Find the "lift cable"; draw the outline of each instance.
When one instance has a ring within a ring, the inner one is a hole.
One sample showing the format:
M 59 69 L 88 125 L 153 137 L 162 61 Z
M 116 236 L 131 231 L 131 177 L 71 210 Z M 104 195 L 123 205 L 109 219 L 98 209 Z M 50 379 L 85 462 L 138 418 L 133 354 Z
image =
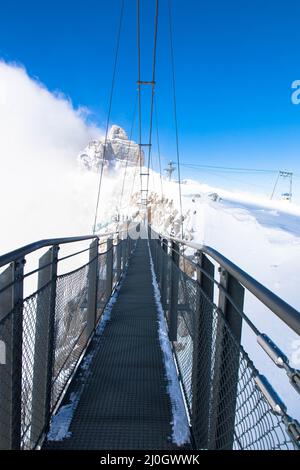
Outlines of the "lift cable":
M 195 168 L 208 168 L 220 170 L 231 171 L 252 172 L 271 173 L 276 174 L 274 173 L 278 173 L 278 170 L 264 169 L 251 168 L 231 167 L 224 166 L 206 165 L 202 165 L 194 163 L 181 163 L 181 166 L 183 166 Z

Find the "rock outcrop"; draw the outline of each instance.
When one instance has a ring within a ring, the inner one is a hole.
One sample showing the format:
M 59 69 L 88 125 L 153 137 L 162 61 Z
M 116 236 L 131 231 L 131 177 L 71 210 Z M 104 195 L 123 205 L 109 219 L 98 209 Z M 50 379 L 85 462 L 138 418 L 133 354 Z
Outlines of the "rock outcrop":
M 84 168 L 88 170 L 98 172 L 101 168 L 104 155 L 104 164 L 105 168 L 115 168 L 119 162 L 120 164 L 128 162 L 128 165 L 134 166 L 139 164 L 139 147 L 137 143 L 129 140 L 125 130 L 119 126 L 113 125 L 110 130 L 107 140 L 105 152 L 104 153 L 105 142 L 104 138 L 97 141 L 91 141 L 87 147 L 78 157 L 79 164 Z M 141 155 L 142 161 L 142 166 L 144 163 L 144 155 L 143 151 Z

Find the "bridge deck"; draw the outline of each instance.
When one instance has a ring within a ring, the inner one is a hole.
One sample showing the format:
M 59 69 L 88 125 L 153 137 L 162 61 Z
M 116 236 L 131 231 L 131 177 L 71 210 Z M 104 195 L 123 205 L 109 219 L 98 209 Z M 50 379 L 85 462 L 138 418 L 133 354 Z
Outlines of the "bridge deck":
M 44 448 L 59 449 L 177 449 L 171 441 L 171 422 L 172 418 L 170 401 L 167 391 L 167 383 L 162 353 L 158 336 L 157 313 L 153 291 L 147 242 L 139 239 L 135 251 L 130 260 L 128 271 L 120 290 L 117 301 L 113 307 L 110 320 L 107 324 L 99 342 L 93 340 L 88 355 L 94 347 L 94 354 L 89 374 L 82 388 L 80 369 L 74 379 L 63 405 L 67 404 L 72 392 L 77 393 L 81 386 L 82 391 L 69 428 L 71 436 L 59 442 L 55 441 L 47 441 Z

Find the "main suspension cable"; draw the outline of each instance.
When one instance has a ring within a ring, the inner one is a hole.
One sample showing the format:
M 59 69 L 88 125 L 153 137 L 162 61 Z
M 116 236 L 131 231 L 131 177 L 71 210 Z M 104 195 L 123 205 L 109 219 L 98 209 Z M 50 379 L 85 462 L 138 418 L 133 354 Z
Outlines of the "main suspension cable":
M 108 135 L 112 105 L 114 90 L 115 86 L 117 66 L 120 46 L 120 42 L 122 26 L 124 13 L 124 4 L 125 0 L 122 0 L 121 3 L 120 15 L 117 33 L 117 38 L 113 70 L 112 80 L 109 101 L 108 112 L 106 126 L 104 145 L 103 151 L 102 162 L 99 179 L 97 196 L 93 228 L 93 234 L 95 234 L 96 230 L 97 219 L 101 189 L 105 158 L 107 145 Z
M 141 21 L 140 0 L 137 0 L 137 40 L 138 62 L 138 89 L 139 111 L 139 154 L 140 164 L 141 208 L 145 201 L 147 207 L 149 186 L 149 179 L 151 159 L 152 139 L 153 119 L 155 84 L 156 61 L 157 43 L 158 22 L 159 0 L 155 1 L 154 37 L 153 40 L 152 67 L 152 76 L 151 81 L 141 81 Z M 142 144 L 142 106 L 141 91 L 142 85 L 151 85 L 152 90 L 151 95 L 150 114 L 149 133 L 148 144 Z M 147 173 L 143 173 L 142 160 L 142 145 L 148 145 L 148 152 Z M 146 189 L 143 188 L 143 176 L 147 176 L 146 183 Z M 144 191 L 146 194 L 145 198 L 143 195 Z

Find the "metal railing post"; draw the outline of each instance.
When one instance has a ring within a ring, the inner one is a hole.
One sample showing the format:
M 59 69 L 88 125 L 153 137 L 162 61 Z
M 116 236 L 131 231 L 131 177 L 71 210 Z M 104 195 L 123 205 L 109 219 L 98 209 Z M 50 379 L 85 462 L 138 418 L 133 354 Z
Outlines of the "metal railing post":
M 155 240 L 156 246 L 156 276 L 158 285 L 159 285 L 160 279 L 160 271 L 159 273 L 160 267 L 160 238 L 158 237 L 159 238 Z
M 129 228 L 129 224 L 127 224 L 127 263 L 129 259 L 131 254 L 131 238 Z
M 170 282 L 171 286 L 170 290 L 170 294 L 169 323 L 169 337 L 170 341 L 177 341 L 178 319 L 178 298 L 179 276 L 179 243 L 172 241 L 171 246 L 171 255 L 172 259 L 170 277 Z
M 159 238 L 158 238 L 154 240 L 155 245 L 156 259 L 155 269 L 157 280 L 158 283 L 159 281 L 159 269 L 160 251 L 160 247 Z
M 157 277 L 157 241 L 153 236 L 153 232 L 151 228 L 150 233 L 150 242 L 152 250 L 152 254 L 154 269 L 156 275 Z
M 157 248 L 156 244 L 156 240 L 154 237 L 154 233 L 151 227 L 150 226 L 149 233 L 149 242 L 151 249 L 153 264 L 154 270 L 156 275 L 157 267 L 157 263 L 156 265 L 157 257 L 157 253 L 156 248 Z
M 129 236 L 127 232 L 126 243 L 126 263 L 128 262 L 129 256 Z
M 121 255 L 122 257 L 121 246 L 122 246 L 121 243 L 119 236 L 117 238 L 116 254 L 117 256 L 117 282 L 118 282 L 121 276 Z
M 112 238 L 108 238 L 107 240 L 107 244 L 106 265 L 106 299 L 107 301 L 110 297 L 112 292 L 113 280 L 113 242 Z
M 38 281 L 38 289 L 35 334 L 35 343 L 34 354 L 32 396 L 32 412 L 31 441 L 36 445 L 46 430 L 49 424 L 51 410 L 52 378 L 54 361 L 55 317 L 56 290 L 57 276 L 57 261 L 59 246 L 53 246 L 39 259 L 39 268 L 44 268 L 39 270 Z
M 13 263 L 14 265 L 14 273 L 13 300 L 15 308 L 13 319 L 12 344 L 12 413 L 12 449 L 19 449 L 21 445 L 21 428 L 22 392 L 22 344 L 23 322 L 23 280 L 25 259 L 21 259 Z
M 158 284 L 161 291 L 162 279 L 163 261 L 162 238 L 163 237 L 159 236 L 158 243 L 158 261 L 159 259 L 158 266 L 158 272 L 157 270 L 158 276 Z
M 0 289 L 12 283 L 0 296 L 0 321 L 7 322 L 7 327 L 2 326 L 0 334 L 0 340 L 5 344 L 5 363 L 0 365 L 0 449 L 8 449 L 17 450 L 21 448 L 21 422 L 22 418 L 21 414 L 22 394 L 22 336 L 23 304 L 23 277 L 25 260 L 21 259 L 12 263 L 0 276 Z M 9 312 L 13 312 L 7 318 L 7 320 L 4 319 Z
M 5 317 L 13 308 L 13 286 L 9 286 L 5 291 L 0 294 L 0 339 L 3 345 L 4 351 L 4 356 L 0 365 L 0 450 L 5 450 L 12 449 L 12 432 L 11 427 L 12 423 L 11 416 L 12 384 L 11 377 L 12 355 L 12 346 L 11 342 L 12 334 L 12 327 L 11 314 L 5 321 Z M 13 280 L 13 265 L 11 264 L 0 274 L 0 289 L 2 289 L 9 285 Z
M 154 269 L 156 276 L 157 274 L 157 240 L 151 237 L 153 233 L 151 228 L 150 231 L 150 238 L 149 240 L 151 248 L 153 261 Z
M 203 273 L 202 269 L 213 278 L 215 269 L 213 263 L 202 253 L 198 253 L 198 259 L 197 280 L 198 284 L 197 293 L 196 310 L 194 319 L 193 356 L 192 383 L 192 430 L 198 449 L 208 449 L 211 383 L 212 351 L 213 304 L 214 286 L 213 281 Z
M 89 257 L 88 280 L 87 305 L 87 318 L 86 339 L 88 340 L 93 332 L 95 328 L 97 320 L 97 298 L 98 276 L 98 239 L 96 239 L 90 244 L 89 251 Z
M 130 258 L 133 247 L 133 241 L 132 236 L 131 238 L 129 231 L 128 233 L 129 249 L 129 256 Z
M 126 262 L 126 238 L 122 238 L 121 254 L 122 258 L 122 271 L 123 273 L 125 268 Z
M 216 337 L 216 352 L 213 383 L 212 410 L 212 414 L 209 445 L 209 449 L 232 449 L 234 441 L 234 430 L 239 366 L 240 352 L 238 348 L 233 347 L 233 341 L 230 336 L 229 329 L 239 345 L 241 340 L 242 318 L 236 311 L 232 304 L 227 298 L 223 290 L 220 288 L 218 308 L 223 314 L 228 326 L 226 327 L 222 318 L 218 318 Z M 244 288 L 233 276 L 221 268 L 220 283 L 223 288 L 229 295 L 239 310 L 243 312 L 244 298 Z
M 168 283 L 167 282 L 168 273 L 166 268 L 167 252 L 167 241 L 166 239 L 162 239 L 161 244 L 162 242 L 161 249 L 161 303 L 162 305 L 164 310 L 166 310 L 166 295 Z

